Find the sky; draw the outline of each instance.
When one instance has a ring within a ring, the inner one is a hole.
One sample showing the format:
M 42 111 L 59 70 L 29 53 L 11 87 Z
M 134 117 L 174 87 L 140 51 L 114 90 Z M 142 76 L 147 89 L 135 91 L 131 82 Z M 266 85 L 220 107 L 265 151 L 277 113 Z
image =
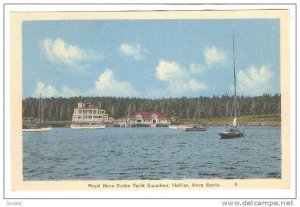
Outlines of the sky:
M 102 96 L 154 98 L 212 96 L 216 95 L 233 94 L 233 35 L 234 33 L 237 85 L 237 95 L 252 96 L 259 96 L 266 93 L 271 94 L 280 93 L 280 23 L 278 19 L 212 19 L 206 20 L 197 19 L 193 20 L 88 20 L 24 21 L 22 25 L 23 79 L 23 98 L 30 97 L 38 97 L 40 93 L 45 97 Z

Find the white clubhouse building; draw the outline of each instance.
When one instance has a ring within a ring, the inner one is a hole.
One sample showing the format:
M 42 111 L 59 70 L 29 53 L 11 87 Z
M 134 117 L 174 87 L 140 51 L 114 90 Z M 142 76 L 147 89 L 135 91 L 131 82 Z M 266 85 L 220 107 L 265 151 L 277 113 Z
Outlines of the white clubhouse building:
M 107 120 L 108 120 L 108 116 L 105 112 L 105 110 L 98 109 L 95 105 L 91 104 L 86 104 L 82 102 L 80 102 L 76 105 L 79 107 L 75 108 L 74 109 L 74 110 L 72 118 L 72 125 L 70 126 L 91 126 L 104 125 Z

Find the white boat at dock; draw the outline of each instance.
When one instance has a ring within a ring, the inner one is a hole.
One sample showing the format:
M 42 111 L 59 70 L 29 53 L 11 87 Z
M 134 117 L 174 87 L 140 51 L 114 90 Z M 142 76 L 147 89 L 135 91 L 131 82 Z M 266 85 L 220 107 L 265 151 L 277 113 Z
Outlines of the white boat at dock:
M 82 126 L 71 125 L 70 128 L 75 129 L 103 129 L 107 127 L 104 125 L 97 125 L 99 126 L 96 125 L 90 126 L 86 125 L 88 126 L 84 126 L 80 125 Z

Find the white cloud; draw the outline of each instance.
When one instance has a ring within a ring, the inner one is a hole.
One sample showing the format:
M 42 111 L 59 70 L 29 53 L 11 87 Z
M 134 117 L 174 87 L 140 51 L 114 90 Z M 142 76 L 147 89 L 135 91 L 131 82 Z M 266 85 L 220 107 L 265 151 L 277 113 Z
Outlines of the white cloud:
M 49 84 L 48 85 L 40 81 L 37 83 L 36 88 L 32 94 L 37 97 L 41 93 L 42 97 L 70 97 L 79 96 L 83 94 L 88 95 L 108 96 L 125 97 L 136 97 L 140 95 L 140 92 L 134 90 L 130 83 L 124 81 L 120 81 L 115 78 L 113 71 L 108 69 L 98 76 L 98 80 L 95 81 L 94 89 L 89 89 L 84 93 L 76 89 L 74 89 L 64 86 L 59 91 L 53 86 Z
M 206 86 L 198 81 L 192 78 L 192 77 L 189 70 L 179 65 L 178 63 L 161 60 L 156 68 L 156 75 L 158 79 L 167 83 L 167 88 L 169 95 L 184 95 L 206 89 Z
M 52 97 L 59 96 L 60 94 L 56 89 L 55 87 L 49 84 L 49 85 L 44 84 L 44 83 L 39 81 L 37 84 L 36 88 L 34 92 L 34 96 L 39 96 L 41 94 L 42 97 Z
M 143 59 L 145 57 L 144 52 L 144 51 L 139 44 L 134 44 L 136 45 L 132 44 L 124 43 L 120 45 L 119 50 L 120 52 L 126 56 L 131 57 L 137 60 Z
M 190 89 L 194 91 L 197 91 L 206 89 L 206 86 L 205 85 L 201 83 L 196 81 L 197 80 L 191 79 L 190 80 L 188 83 Z
M 270 70 L 270 68 L 265 65 L 262 65 L 260 69 L 254 68 L 256 67 L 251 67 L 247 72 L 241 71 L 240 70 L 237 74 L 237 89 L 241 94 L 254 95 L 273 92 L 272 91 L 273 87 L 273 83 L 275 76 L 274 72 Z
M 93 52 L 81 49 L 78 46 L 69 44 L 60 39 L 52 40 L 47 38 L 42 41 L 40 41 L 40 46 L 47 59 L 51 62 L 62 64 L 69 66 L 73 67 L 71 68 L 79 69 L 83 68 L 83 62 L 92 59 L 96 58 L 96 57 Z
M 218 49 L 215 47 L 206 47 L 204 50 L 205 63 L 209 66 L 218 63 L 222 63 L 226 59 L 226 55 L 225 52 L 220 49 Z
M 70 97 L 79 96 L 81 94 L 80 91 L 76 90 L 77 89 L 72 89 L 65 86 L 62 87 L 62 91 L 61 95 L 62 93 L 64 97 Z
M 207 70 L 207 68 L 199 64 L 195 63 L 191 63 L 190 66 L 190 70 L 192 74 L 196 74 L 201 73 Z
M 158 78 L 159 79 L 164 81 L 168 80 L 181 79 L 188 76 L 187 72 L 178 64 L 175 62 L 168 62 L 170 61 L 161 60 L 156 68 L 156 74 Z
M 48 85 L 40 81 L 37 84 L 35 89 L 33 93 L 34 96 L 37 97 L 41 94 L 42 97 L 67 97 L 78 96 L 81 94 L 78 90 L 69 88 L 65 86 L 63 86 L 61 91 L 58 91 L 55 87 L 50 84 L 48 84 Z
M 127 97 L 131 97 L 138 96 L 140 92 L 135 91 L 131 85 L 130 83 L 123 81 L 118 81 L 115 77 L 113 71 L 109 69 L 108 69 L 103 72 L 103 73 L 99 75 L 99 77 L 97 81 L 95 81 L 95 88 L 93 93 L 96 95 L 103 96 L 108 96 Z

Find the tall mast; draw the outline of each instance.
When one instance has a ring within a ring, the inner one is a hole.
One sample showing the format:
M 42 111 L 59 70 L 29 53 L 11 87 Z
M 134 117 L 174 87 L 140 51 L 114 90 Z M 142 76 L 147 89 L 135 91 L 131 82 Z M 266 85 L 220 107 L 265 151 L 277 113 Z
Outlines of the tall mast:
M 236 95 L 236 79 L 235 64 L 235 54 L 234 39 L 234 33 L 233 36 L 233 61 L 234 77 L 234 118 L 238 117 L 237 116 L 237 110 Z
M 130 104 L 128 107 L 127 121 L 129 124 L 129 120 L 131 119 L 129 119 L 130 113 Z
M 199 124 L 199 120 L 200 114 L 199 115 L 200 109 L 200 105 L 199 98 L 198 96 L 197 103 L 197 110 L 196 108 L 197 112 L 197 124 Z
M 43 125 L 43 100 L 41 100 L 41 122 Z
M 38 112 L 39 118 L 39 128 L 41 125 L 41 94 L 40 92 L 39 103 L 39 108 Z

